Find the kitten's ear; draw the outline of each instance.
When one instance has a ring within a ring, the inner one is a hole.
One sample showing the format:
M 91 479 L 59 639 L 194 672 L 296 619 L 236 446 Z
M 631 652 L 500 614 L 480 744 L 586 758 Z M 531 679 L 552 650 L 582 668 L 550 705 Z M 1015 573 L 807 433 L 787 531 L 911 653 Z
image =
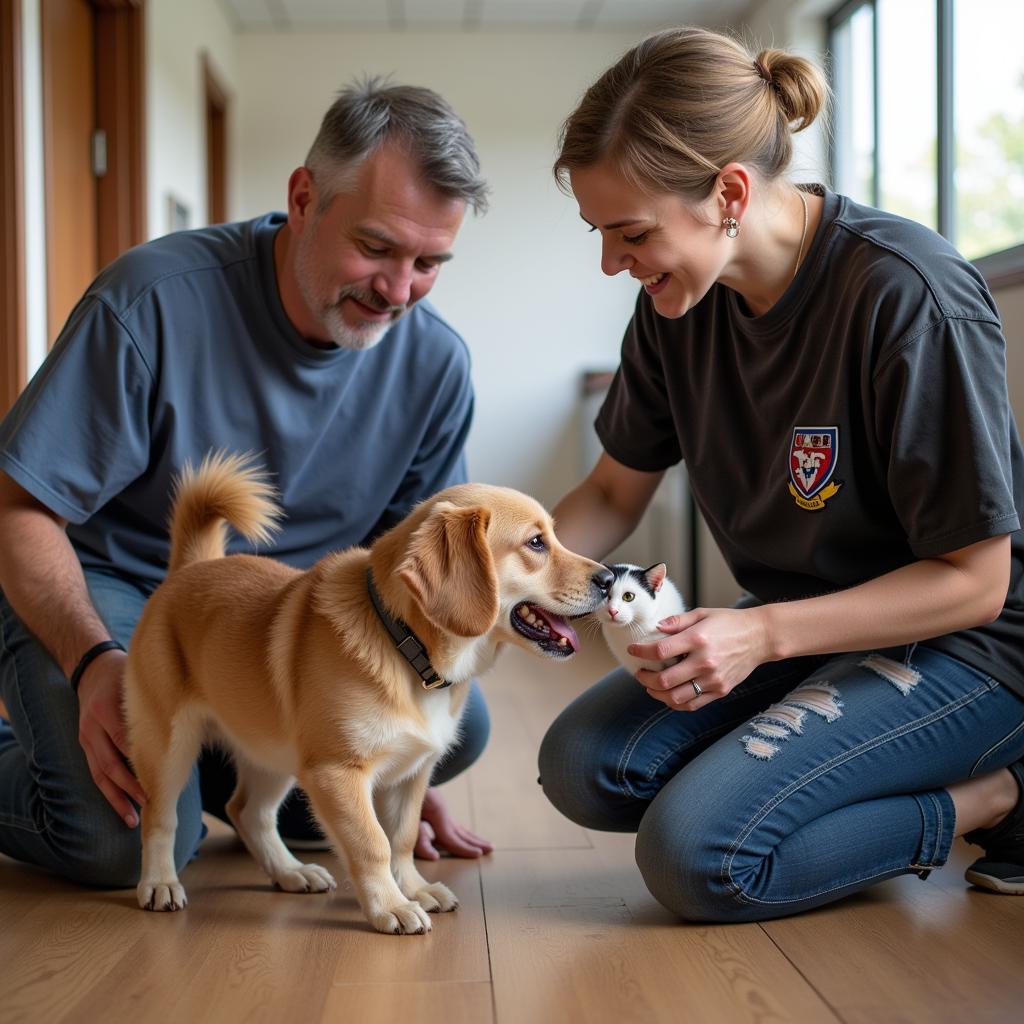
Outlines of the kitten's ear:
M 651 567 L 645 571 L 645 576 L 655 593 L 659 592 L 667 574 L 667 564 L 662 562 Z

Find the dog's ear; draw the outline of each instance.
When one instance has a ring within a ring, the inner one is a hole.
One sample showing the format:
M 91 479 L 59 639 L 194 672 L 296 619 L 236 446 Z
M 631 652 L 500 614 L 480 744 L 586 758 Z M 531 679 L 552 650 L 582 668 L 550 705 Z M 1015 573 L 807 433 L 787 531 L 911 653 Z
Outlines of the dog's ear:
M 435 504 L 411 538 L 403 562 L 399 565 L 398 574 L 414 596 L 427 618 L 446 631 L 462 637 L 483 636 L 495 623 L 499 610 L 498 580 L 487 537 L 490 512 L 486 507 L 459 507 L 443 501 Z

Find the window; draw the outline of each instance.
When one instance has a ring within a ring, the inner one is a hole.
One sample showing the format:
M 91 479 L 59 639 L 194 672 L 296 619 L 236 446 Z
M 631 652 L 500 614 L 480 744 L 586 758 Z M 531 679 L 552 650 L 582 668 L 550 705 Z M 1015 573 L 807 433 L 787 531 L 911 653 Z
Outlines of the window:
M 1024 243 L 1024 5 L 1011 0 L 961 0 L 954 7 L 954 58 L 953 71 L 955 160 L 955 240 L 969 259 Z
M 829 18 L 829 43 L 836 111 L 833 146 L 833 179 L 837 190 L 857 200 L 920 221 L 945 235 L 987 274 L 1024 280 L 1024 4 L 1018 0 L 850 0 Z
M 862 4 L 831 32 L 831 46 L 835 113 L 833 167 L 833 178 L 839 191 L 862 203 L 873 205 L 877 204 L 875 162 L 875 107 L 873 94 L 875 77 L 874 14 L 871 4 Z

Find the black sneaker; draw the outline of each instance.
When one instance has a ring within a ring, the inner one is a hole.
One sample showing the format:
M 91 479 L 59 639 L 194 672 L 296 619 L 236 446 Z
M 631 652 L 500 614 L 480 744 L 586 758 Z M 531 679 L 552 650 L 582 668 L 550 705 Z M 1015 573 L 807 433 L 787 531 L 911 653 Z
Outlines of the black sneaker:
M 1024 761 L 1019 761 L 1008 767 L 1016 780 L 1022 794 L 1016 805 L 1002 822 L 990 829 L 978 829 L 964 835 L 966 841 L 984 848 L 985 856 L 974 862 L 965 873 L 966 880 L 974 885 L 1002 894 L 1024 895 Z

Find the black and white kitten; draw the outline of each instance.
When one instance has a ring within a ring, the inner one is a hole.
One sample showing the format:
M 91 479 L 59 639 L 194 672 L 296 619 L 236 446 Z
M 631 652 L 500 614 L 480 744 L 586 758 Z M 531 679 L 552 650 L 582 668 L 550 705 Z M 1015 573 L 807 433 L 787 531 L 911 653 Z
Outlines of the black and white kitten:
M 646 569 L 630 564 L 615 564 L 607 566 L 616 575 L 605 601 L 593 614 L 601 625 L 602 634 L 609 648 L 621 665 L 634 674 L 641 668 L 659 671 L 676 662 L 675 658 L 662 662 L 642 659 L 626 653 L 630 644 L 653 642 L 665 636 L 657 627 L 658 622 L 670 616 L 680 614 L 686 610 L 681 595 L 667 576 L 666 563 L 658 563 Z

